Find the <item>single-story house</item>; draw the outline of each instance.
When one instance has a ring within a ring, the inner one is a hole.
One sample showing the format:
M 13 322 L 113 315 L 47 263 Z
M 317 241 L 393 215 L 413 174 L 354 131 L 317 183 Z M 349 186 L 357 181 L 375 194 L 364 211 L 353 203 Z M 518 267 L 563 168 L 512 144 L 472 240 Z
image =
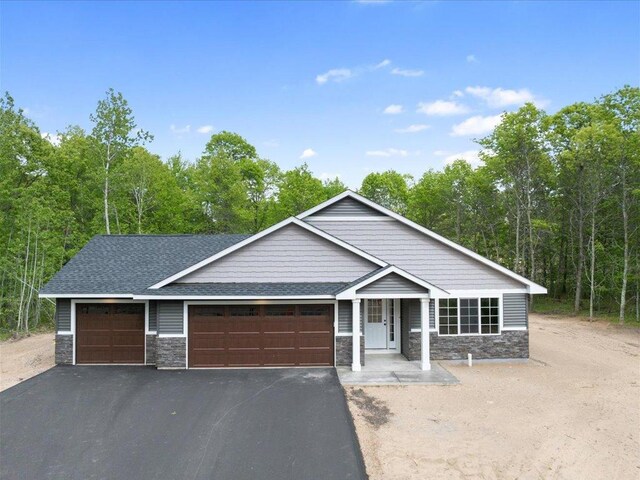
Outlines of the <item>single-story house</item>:
M 528 295 L 547 293 L 545 288 L 349 190 L 321 204 L 253 235 L 97 235 L 42 288 L 39 296 L 56 300 L 56 364 L 146 364 L 165 369 L 243 367 L 346 366 L 359 371 L 367 353 L 398 352 L 410 360 L 419 360 L 423 369 L 429 369 L 432 359 L 465 359 L 470 352 L 475 358 L 525 358 L 529 356 Z

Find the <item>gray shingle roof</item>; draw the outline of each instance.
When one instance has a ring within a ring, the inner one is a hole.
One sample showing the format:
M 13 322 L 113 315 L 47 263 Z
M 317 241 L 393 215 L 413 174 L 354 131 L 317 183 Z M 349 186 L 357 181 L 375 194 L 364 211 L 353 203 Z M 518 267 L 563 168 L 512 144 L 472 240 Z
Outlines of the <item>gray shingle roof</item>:
M 253 296 L 257 297 L 266 296 L 284 296 L 333 295 L 344 288 L 349 283 L 314 282 L 292 283 L 277 282 L 279 283 L 197 283 L 193 284 L 179 283 L 168 285 L 159 289 L 149 289 L 139 294 L 144 295 L 177 296 Z
M 248 235 L 97 235 L 74 257 L 40 290 L 40 294 L 136 294 L 146 290 L 150 286 L 249 237 Z

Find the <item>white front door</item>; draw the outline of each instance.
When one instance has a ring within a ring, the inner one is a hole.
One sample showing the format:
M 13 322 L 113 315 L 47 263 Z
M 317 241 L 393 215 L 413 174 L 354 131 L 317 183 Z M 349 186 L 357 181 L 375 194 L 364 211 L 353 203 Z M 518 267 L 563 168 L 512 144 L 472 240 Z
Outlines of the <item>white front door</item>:
M 366 299 L 365 318 L 365 348 L 372 349 L 387 349 L 387 343 L 386 301 L 382 299 Z

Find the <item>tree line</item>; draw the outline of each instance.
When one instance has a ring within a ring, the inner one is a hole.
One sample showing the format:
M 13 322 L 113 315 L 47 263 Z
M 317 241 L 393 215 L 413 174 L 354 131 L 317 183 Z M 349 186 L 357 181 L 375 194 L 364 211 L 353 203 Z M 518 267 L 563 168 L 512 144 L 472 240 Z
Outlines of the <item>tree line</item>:
M 439 170 L 428 169 L 419 179 L 393 170 L 368 174 L 362 182 L 359 193 L 547 287 L 552 298 L 571 303 L 575 312 L 588 307 L 590 314 L 615 311 L 621 322 L 630 315 L 638 319 L 640 304 L 640 88 L 625 87 L 588 103 L 576 103 L 550 115 L 530 103 L 503 117 L 502 121 L 488 137 L 477 140 L 481 148 L 481 165 L 475 168 L 460 159 Z M 0 329 L 24 332 L 52 319 L 52 301 L 38 299 L 39 288 L 96 234 L 221 233 L 255 233 L 283 219 L 299 213 L 347 189 L 339 178 L 321 181 L 305 164 L 284 172 L 277 164 L 261 156 L 240 134 L 223 131 L 212 136 L 195 162 L 186 161 L 179 153 L 164 160 L 144 147 L 154 136 L 138 127 L 132 110 L 121 93 L 109 89 L 90 116 L 91 132 L 73 125 L 53 138 L 44 138 L 36 125 L 7 93 L 0 101 Z

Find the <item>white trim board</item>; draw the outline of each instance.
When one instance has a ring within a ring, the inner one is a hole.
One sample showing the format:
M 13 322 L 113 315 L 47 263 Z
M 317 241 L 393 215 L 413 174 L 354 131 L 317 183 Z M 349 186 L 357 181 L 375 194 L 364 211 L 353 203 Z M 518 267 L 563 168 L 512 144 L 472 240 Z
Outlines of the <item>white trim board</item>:
M 422 298 L 448 296 L 450 293 L 442 289 L 411 274 L 395 266 L 390 266 L 367 278 L 355 285 L 335 295 L 337 300 L 346 300 L 358 298 Z M 392 273 L 396 274 L 424 288 L 429 290 L 429 293 L 419 294 L 388 294 L 387 296 L 379 294 L 358 294 L 357 291 L 374 282 Z
M 321 230 L 295 217 L 290 217 L 248 238 L 225 249 L 212 256 L 205 259 L 149 287 L 149 289 L 158 289 L 183 277 L 201 268 L 214 262 L 219 259 L 252 243 L 288 225 L 294 224 L 331 242 L 381 267 L 386 266 L 387 263 Z
M 526 278 L 521 276 L 510 270 L 434 232 L 382 206 L 375 203 L 352 191 L 348 190 L 298 215 L 297 218 L 303 219 L 321 210 L 326 207 L 347 197 L 352 198 L 380 212 L 384 213 L 390 217 L 401 222 L 442 243 L 508 276 L 522 283 L 528 287 L 528 293 L 533 294 L 547 294 L 547 289 Z
M 280 300 L 284 303 L 291 303 L 291 301 L 306 300 L 335 300 L 335 296 L 331 295 L 322 295 L 290 296 L 204 296 L 169 295 L 134 295 L 134 300 L 180 300 L 189 301 L 193 300 L 212 301 L 225 301 L 223 300 L 233 301 L 237 299 L 234 303 L 245 301 L 261 301 Z

